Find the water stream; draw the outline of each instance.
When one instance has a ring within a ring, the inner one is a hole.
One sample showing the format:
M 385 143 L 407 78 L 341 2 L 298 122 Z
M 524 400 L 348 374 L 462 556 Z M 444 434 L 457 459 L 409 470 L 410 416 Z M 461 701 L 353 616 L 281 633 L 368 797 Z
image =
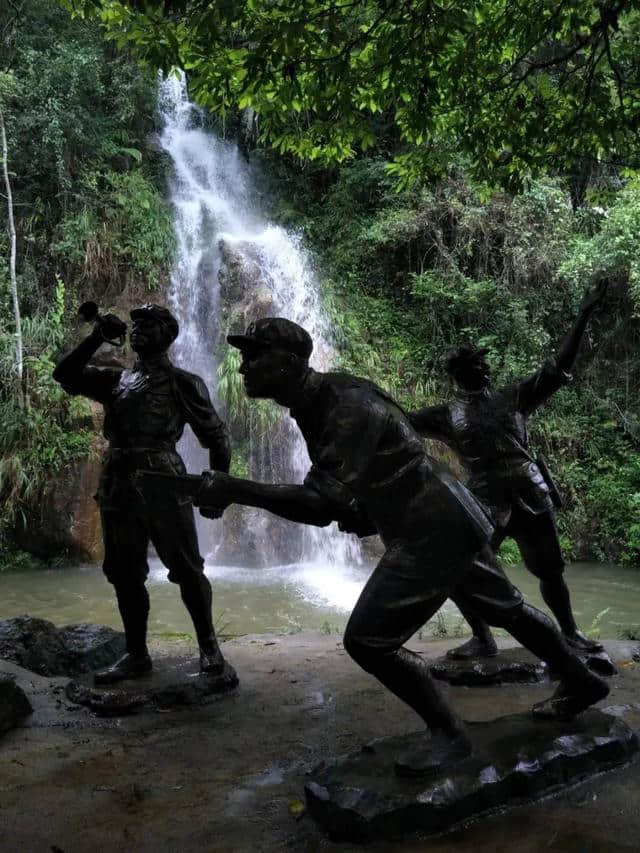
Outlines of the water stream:
M 177 364 L 204 377 L 216 403 L 217 370 L 227 348 L 224 338 L 231 323 L 244 325 L 261 316 L 283 316 L 302 324 L 315 339 L 311 365 L 326 370 L 332 358 L 331 331 L 323 315 L 310 260 L 297 236 L 267 221 L 258 207 L 251 171 L 235 145 L 220 139 L 203 127 L 203 113 L 188 100 L 184 77 L 169 76 L 159 84 L 159 105 L 163 128 L 158 141 L 170 158 L 173 170 L 169 188 L 178 252 L 171 278 L 169 298 L 182 327 L 172 352 Z M 293 561 L 327 565 L 354 565 L 361 561 L 357 538 L 340 534 L 335 526 L 323 531 L 283 522 L 258 511 L 245 511 L 243 521 L 263 564 L 276 565 Z M 267 428 L 249 419 L 249 473 L 260 481 L 301 482 L 310 465 L 303 439 L 287 414 L 283 413 Z M 200 523 L 201 548 L 214 561 L 225 533 L 224 524 Z M 208 467 L 207 456 L 189 433 L 179 448 L 189 470 L 198 472 Z
M 234 634 L 306 630 L 306 629 L 341 632 L 372 568 L 363 565 L 351 566 L 297 564 L 293 565 L 253 569 L 208 565 L 206 571 L 214 590 L 214 616 L 218 628 Z M 0 620 L 24 613 L 48 619 L 59 625 L 81 622 L 95 622 L 121 628 L 112 588 L 104 578 L 99 566 L 80 567 L 32 572 L 6 572 L 0 575 Z M 597 628 L 603 638 L 617 638 L 624 629 L 633 626 L 640 631 L 640 572 L 612 565 L 578 563 L 567 566 L 566 572 L 577 620 L 583 629 Z M 150 632 L 194 632 L 176 586 L 166 581 L 166 571 L 158 561 L 152 561 L 148 586 L 151 599 Z M 508 575 L 522 591 L 527 601 L 545 610 L 536 579 L 521 566 L 508 568 Z M 461 619 L 454 605 L 447 601 L 439 617 L 434 617 L 424 630 L 425 636 L 435 635 L 445 627 L 450 633 L 462 630 Z

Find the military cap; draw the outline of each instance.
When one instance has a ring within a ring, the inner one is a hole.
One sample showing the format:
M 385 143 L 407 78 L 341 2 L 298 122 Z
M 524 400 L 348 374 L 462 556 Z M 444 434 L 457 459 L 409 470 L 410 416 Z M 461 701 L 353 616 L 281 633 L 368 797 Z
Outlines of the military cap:
M 241 350 L 262 349 L 280 349 L 291 353 L 307 361 L 313 349 L 313 342 L 307 331 L 299 325 L 285 318 L 278 317 L 274 318 L 262 318 L 251 323 L 247 328 L 244 334 L 233 334 L 226 336 L 229 344 Z
M 148 303 L 138 307 L 130 311 L 130 316 L 133 321 L 137 319 L 152 319 L 166 327 L 172 336 L 172 340 L 175 340 L 179 332 L 179 326 L 178 322 L 172 313 L 166 307 L 155 304 Z
M 489 353 L 490 349 L 485 347 L 479 348 L 472 344 L 464 344 L 457 350 L 449 354 L 444 361 L 444 367 L 447 372 L 453 372 L 470 364 L 482 364 L 486 363 L 485 357 Z

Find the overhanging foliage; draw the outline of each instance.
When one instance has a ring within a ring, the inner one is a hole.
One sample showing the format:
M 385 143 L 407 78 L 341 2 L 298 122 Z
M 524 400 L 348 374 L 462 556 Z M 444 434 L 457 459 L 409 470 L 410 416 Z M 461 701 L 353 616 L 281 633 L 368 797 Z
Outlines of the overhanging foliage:
M 586 159 L 631 164 L 638 162 L 640 117 L 640 64 L 636 55 L 640 32 L 640 4 L 635 0 L 617 2 L 485 0 L 462 4 L 445 0 L 240 0 L 231 3 L 208 0 L 63 0 L 75 12 L 99 15 L 110 36 L 121 46 L 130 45 L 149 63 L 166 69 L 178 65 L 188 71 L 193 97 L 217 114 L 236 108 L 251 108 L 258 117 L 259 136 L 280 151 L 326 163 L 341 162 L 368 148 L 403 145 L 390 167 L 402 183 L 446 171 L 454 152 L 464 152 L 475 175 L 515 189 L 526 175 L 550 168 L 564 169 Z

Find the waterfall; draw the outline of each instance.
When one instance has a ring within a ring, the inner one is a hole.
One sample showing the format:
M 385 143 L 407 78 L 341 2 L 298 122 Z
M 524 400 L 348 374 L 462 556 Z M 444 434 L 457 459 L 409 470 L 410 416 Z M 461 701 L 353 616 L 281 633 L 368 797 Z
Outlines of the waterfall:
M 169 155 L 173 168 L 169 186 L 177 250 L 167 298 L 180 323 L 180 334 L 171 352 L 176 364 L 204 377 L 218 411 L 221 405 L 216 393 L 219 367 L 229 349 L 224 337 L 232 325 L 235 331 L 261 316 L 283 316 L 307 328 L 315 343 L 311 363 L 316 369 L 327 370 L 334 354 L 328 322 L 323 314 L 311 263 L 299 236 L 268 222 L 258 208 L 252 173 L 237 147 L 203 128 L 203 112 L 189 101 L 184 76 L 169 76 L 159 82 L 159 107 L 162 123 L 159 145 Z M 234 515 L 229 509 L 222 522 L 200 521 L 199 530 L 201 546 L 211 562 L 225 561 L 223 543 L 232 537 L 231 527 L 240 525 L 247 552 L 240 559 L 264 565 L 298 562 L 347 565 L 361 562 L 359 540 L 340 533 L 335 525 L 321 530 L 276 519 L 268 513 L 248 509 Z M 241 445 L 248 456 L 250 477 L 267 482 L 301 482 L 310 465 L 303 438 L 284 409 L 272 420 L 258 418 L 266 403 L 248 402 L 248 435 Z M 190 472 L 208 468 L 208 457 L 189 432 L 178 447 Z

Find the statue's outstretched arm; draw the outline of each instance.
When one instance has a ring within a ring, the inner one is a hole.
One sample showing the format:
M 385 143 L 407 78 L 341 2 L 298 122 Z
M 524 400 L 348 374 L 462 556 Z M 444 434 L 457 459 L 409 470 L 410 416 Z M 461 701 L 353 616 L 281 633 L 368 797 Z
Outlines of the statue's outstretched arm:
M 561 344 L 555 359 L 557 368 L 566 373 L 570 373 L 576 358 L 583 336 L 592 313 L 603 302 L 609 284 L 608 280 L 603 279 L 595 287 L 587 292 L 583 300 L 576 320 Z
M 335 519 L 330 502 L 315 490 L 303 485 L 275 484 L 265 484 L 233 477 L 219 472 L 206 472 L 202 477 L 202 484 L 194 500 L 195 504 L 202 507 L 210 506 L 220 509 L 235 503 L 265 509 L 283 518 L 296 522 L 325 527 Z
M 571 371 L 590 316 L 603 300 L 608 286 L 608 281 L 603 280 L 594 288 L 586 293 L 576 320 L 561 344 L 555 357 L 546 362 L 540 369 L 514 386 L 516 392 L 515 407 L 528 416 L 544 403 L 557 391 L 572 380 Z
M 72 350 L 64 356 L 53 371 L 53 377 L 55 381 L 59 382 L 66 392 L 73 395 L 83 395 L 104 404 L 109 399 L 116 384 L 122 372 L 120 368 L 104 367 L 96 367 L 87 364 L 105 340 L 99 327 L 96 326 L 92 332 Z

